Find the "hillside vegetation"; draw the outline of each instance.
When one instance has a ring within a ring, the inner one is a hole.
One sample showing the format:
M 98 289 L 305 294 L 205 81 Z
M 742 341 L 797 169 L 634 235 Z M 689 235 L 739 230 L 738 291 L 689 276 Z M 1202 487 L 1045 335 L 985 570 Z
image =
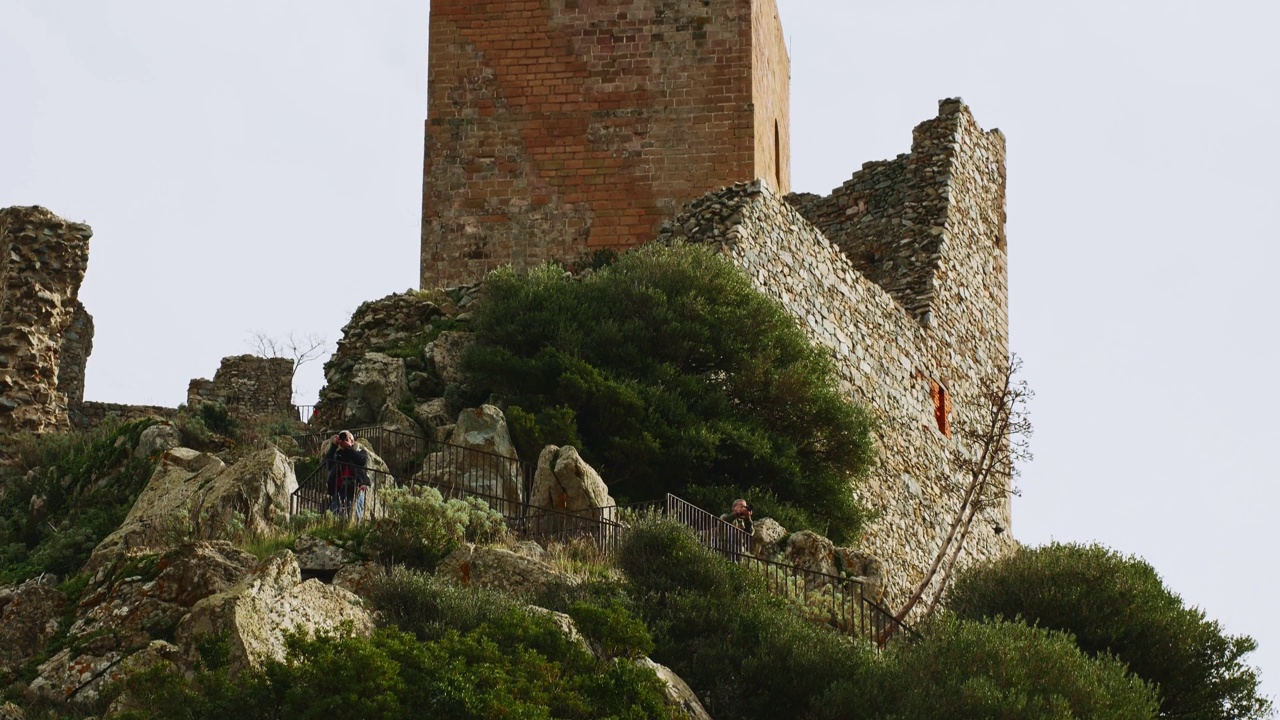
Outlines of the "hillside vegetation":
M 701 247 L 651 244 L 632 251 L 581 279 L 552 264 L 524 274 L 504 269 L 487 277 L 484 301 L 474 321 L 475 344 L 466 361 L 471 381 L 482 397 L 491 392 L 506 401 L 505 411 L 523 457 L 536 457 L 543 444 L 573 445 L 606 478 L 616 497 L 637 502 L 676 492 L 709 507 L 727 507 L 734 496 L 750 496 L 759 513 L 776 518 L 789 529 L 816 529 L 840 543 L 855 538 L 866 516 L 851 491 L 874 461 L 870 416 L 841 396 L 831 362 L 812 346 L 781 305 L 757 292 L 746 277 L 727 260 Z

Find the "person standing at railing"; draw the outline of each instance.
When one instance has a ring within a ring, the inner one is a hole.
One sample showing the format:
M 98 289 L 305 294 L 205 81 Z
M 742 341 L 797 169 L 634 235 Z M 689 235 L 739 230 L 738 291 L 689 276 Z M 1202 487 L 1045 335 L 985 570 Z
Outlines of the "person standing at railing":
M 741 553 L 750 551 L 751 537 L 754 533 L 753 520 L 753 507 L 744 499 L 740 498 L 733 501 L 730 512 L 720 516 L 720 520 L 741 532 L 737 532 L 726 528 L 726 548 L 733 559 L 737 560 Z
M 362 448 L 355 444 L 355 438 L 349 431 L 343 430 L 334 437 L 324 456 L 328 476 L 329 510 L 337 515 L 345 515 L 354 511 L 357 520 L 361 519 L 365 497 L 369 484 L 367 469 L 368 453 Z

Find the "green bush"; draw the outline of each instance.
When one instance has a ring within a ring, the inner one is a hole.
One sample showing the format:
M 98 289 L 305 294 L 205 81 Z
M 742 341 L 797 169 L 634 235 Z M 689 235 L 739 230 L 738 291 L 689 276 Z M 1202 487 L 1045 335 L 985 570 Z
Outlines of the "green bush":
M 1162 718 L 1258 718 L 1267 716 L 1272 704 L 1259 694 L 1258 671 L 1244 664 L 1243 657 L 1257 647 L 1252 637 L 1225 635 L 1220 625 L 1167 589 L 1154 569 L 1140 558 L 1126 557 L 1102 546 L 1056 544 L 1025 550 L 995 563 L 973 567 L 960 575 L 947 599 L 948 608 L 958 617 L 970 619 L 1017 618 L 1047 628 L 1072 632 L 1080 648 L 1091 655 L 1115 654 L 1136 675 L 1159 687 Z
M 152 474 L 155 459 L 133 457 L 141 432 L 155 421 L 144 420 L 117 425 L 108 425 L 90 434 L 73 433 L 28 439 L 22 442 L 16 465 L 0 471 L 0 485 L 6 489 L 0 497 L 0 584 L 14 583 L 45 573 L 68 575 L 78 571 L 101 540 L 117 528 Z
M 629 612 L 621 603 L 615 602 L 603 606 L 580 601 L 570 606 L 568 614 L 572 617 L 579 631 L 589 640 L 599 647 L 606 656 L 633 659 L 649 655 L 654 650 L 654 642 L 645 624 Z
M 572 444 L 607 478 L 616 497 L 641 501 L 698 485 L 731 486 L 738 495 L 768 489 L 798 527 L 810 527 L 843 542 L 855 535 L 865 516 L 851 493 L 851 482 L 864 474 L 873 460 L 870 416 L 840 396 L 829 359 L 810 344 L 783 307 L 754 290 L 749 280 L 727 260 L 698 247 L 649 245 L 633 251 L 580 280 L 566 278 L 561 267 L 548 265 L 524 275 L 505 269 L 487 277 L 485 298 L 475 317 L 476 342 L 463 363 L 477 399 L 495 393 L 505 400 L 520 452 L 534 458 L 543 443 Z
M 549 617 L 535 615 L 500 602 L 480 624 L 463 629 L 441 627 L 424 640 L 395 627 L 381 628 L 369 639 L 344 634 L 289 637 L 286 662 L 267 662 L 264 668 L 230 677 L 225 670 L 204 671 L 189 681 L 160 666 L 134 676 L 123 683 L 130 712 L 118 717 L 245 718 L 389 719 L 431 717 L 454 718 L 613 718 L 643 720 L 667 716 L 661 686 L 653 672 L 630 663 L 599 660 L 565 636 Z
M 367 546 L 385 565 L 398 564 L 417 569 L 432 570 L 439 561 L 454 550 L 464 541 L 478 542 L 495 540 L 505 534 L 505 524 L 501 515 L 483 501 L 475 498 L 445 500 L 436 488 L 415 486 L 408 488 L 389 488 L 382 490 L 380 499 L 384 504 L 386 514 L 375 521 L 367 539 Z
M 692 688 L 716 720 L 780 718 L 877 717 L 884 681 L 870 644 L 852 642 L 822 625 L 804 620 L 767 592 L 759 576 L 704 549 L 686 529 L 666 521 L 647 520 L 630 530 L 620 550 L 619 560 L 629 579 L 635 603 L 656 643 L 652 658 L 674 669 Z
M 1079 651 L 1070 635 L 1008 622 L 978 623 L 943 619 L 923 629 L 923 640 L 895 645 L 888 661 L 893 683 L 890 689 L 894 716 L 916 720 L 950 720 L 954 718 L 999 718 L 1003 720 L 1044 720 L 1082 718 L 1094 720 L 1142 720 L 1158 717 L 1155 689 L 1127 673 L 1123 663 L 1108 656 L 1092 658 Z

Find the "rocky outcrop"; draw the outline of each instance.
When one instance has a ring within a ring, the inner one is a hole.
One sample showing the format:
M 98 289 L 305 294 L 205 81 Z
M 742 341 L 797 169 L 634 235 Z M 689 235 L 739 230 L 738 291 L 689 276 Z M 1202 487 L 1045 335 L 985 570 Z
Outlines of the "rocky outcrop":
M 544 562 L 503 548 L 480 546 L 465 542 L 437 565 L 436 574 L 463 586 L 473 586 L 516 594 L 535 594 L 554 582 L 568 579 Z
M 837 569 L 835 563 L 835 545 L 828 539 L 811 531 L 806 530 L 792 534 L 787 541 L 785 552 L 785 561 L 803 570 L 830 575 L 836 575 Z
M 473 336 L 470 332 L 444 331 L 439 334 L 435 340 L 428 344 L 424 350 L 424 356 L 429 371 L 433 371 L 447 387 L 451 385 L 462 387 L 465 383 L 465 376 L 462 369 L 462 359 L 473 343 Z
M 550 509 L 573 513 L 598 513 L 603 508 L 612 508 L 617 504 L 609 494 L 608 487 L 593 468 L 582 459 L 576 448 L 569 446 L 559 447 L 549 444 L 541 452 L 528 503 L 533 507 Z
M 646 657 L 633 661 L 640 666 L 652 670 L 661 682 L 668 705 L 673 713 L 673 717 L 691 720 L 713 720 L 700 702 L 696 695 L 683 679 L 669 668 Z
M 66 602 L 62 594 L 57 589 L 53 577 L 42 577 L 19 584 L 0 588 L 0 677 L 21 669 L 26 663 L 43 652 L 51 638 L 57 633 Z
M 423 470 L 415 476 L 415 480 L 446 487 L 454 487 L 490 498 L 489 502 L 501 513 L 508 516 L 521 506 L 524 500 L 522 467 L 511 439 L 504 415 L 496 406 L 484 405 L 479 408 L 462 410 L 445 447 L 442 451 L 428 455 L 423 464 Z
M 66 430 L 70 425 L 67 391 L 59 382 L 68 331 L 79 335 L 68 349 L 72 366 L 82 364 L 88 352 L 89 338 L 81 335 L 92 330 L 77 297 L 87 266 L 91 229 L 87 225 L 68 222 L 43 207 L 11 207 L 0 211 L 0 437 L 19 432 L 45 433 Z M 71 393 L 83 392 L 76 369 L 67 374 Z M 82 319 L 78 328 L 73 329 L 78 315 Z
M 313 634 L 319 631 L 336 631 L 347 625 L 358 634 L 370 635 L 374 626 L 372 618 L 358 597 L 348 591 L 313 579 L 302 581 L 300 569 L 293 553 L 285 551 L 266 560 L 236 587 L 201 600 L 178 626 L 176 636 L 179 644 L 190 649 L 199 637 L 225 632 L 228 638 L 230 667 L 233 671 L 259 667 L 268 658 L 283 660 L 285 656 L 285 635 L 293 630 Z
M 885 590 L 885 582 L 883 564 L 879 559 L 855 549 L 846 547 L 837 547 L 835 551 L 837 564 L 841 574 L 855 579 L 861 583 L 863 595 L 867 599 L 878 603 L 883 602 Z
M 148 427 L 141 433 L 138 445 L 135 449 L 135 456 L 139 458 L 147 458 L 160 455 L 172 449 L 181 445 L 181 433 L 173 424 L 165 422 Z
M 99 570 L 79 606 L 76 619 L 67 634 L 82 654 L 103 655 L 113 651 L 129 652 L 143 646 L 152 638 L 171 636 L 178 623 L 199 600 L 235 586 L 257 563 L 256 558 L 224 541 L 185 543 L 164 553 L 123 556 L 114 563 Z
M 753 522 L 754 535 L 753 540 L 753 549 L 756 556 L 767 559 L 771 559 L 783 551 L 788 534 L 787 529 L 771 518 L 764 518 Z
M 375 352 L 368 352 L 353 367 L 348 384 L 340 424 L 351 427 L 373 425 L 378 423 L 384 413 L 384 408 L 396 409 L 410 398 L 404 360 Z
M 230 528 L 239 527 L 247 532 L 260 534 L 288 516 L 290 495 L 297 487 L 292 461 L 273 448 L 252 453 L 230 467 L 216 457 L 186 448 L 173 448 L 165 453 L 121 526 L 98 545 L 89 561 L 88 570 L 95 571 L 129 551 L 162 550 L 189 539 L 215 539 L 225 536 Z

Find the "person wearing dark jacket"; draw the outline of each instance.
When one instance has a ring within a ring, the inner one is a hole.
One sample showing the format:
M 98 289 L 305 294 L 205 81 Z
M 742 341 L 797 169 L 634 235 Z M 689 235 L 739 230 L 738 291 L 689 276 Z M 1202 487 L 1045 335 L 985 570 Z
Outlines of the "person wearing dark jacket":
M 355 444 L 354 436 L 348 431 L 343 430 L 334 437 L 324 456 L 325 465 L 327 469 L 328 491 L 330 502 L 330 511 L 336 514 L 345 515 L 354 511 L 357 521 L 362 513 L 364 494 L 368 489 L 369 483 L 367 470 L 368 454 L 364 449 Z

